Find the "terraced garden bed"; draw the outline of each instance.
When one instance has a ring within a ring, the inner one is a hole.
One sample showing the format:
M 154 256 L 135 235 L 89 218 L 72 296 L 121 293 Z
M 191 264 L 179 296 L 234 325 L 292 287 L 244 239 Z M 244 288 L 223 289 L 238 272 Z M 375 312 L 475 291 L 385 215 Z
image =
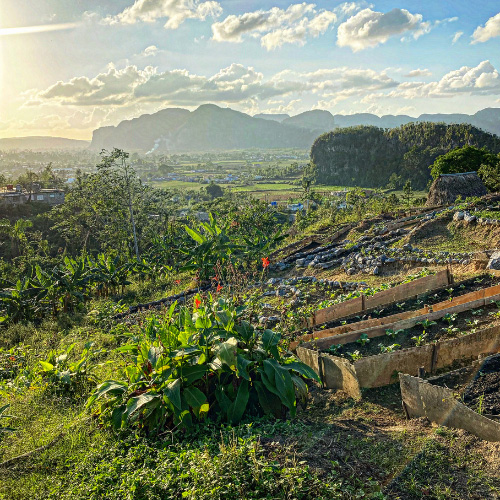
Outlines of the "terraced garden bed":
M 426 380 L 401 373 L 399 377 L 404 409 L 408 417 L 426 417 L 438 424 L 466 430 L 485 440 L 492 441 L 500 441 L 500 353 L 475 362 L 469 366 Z

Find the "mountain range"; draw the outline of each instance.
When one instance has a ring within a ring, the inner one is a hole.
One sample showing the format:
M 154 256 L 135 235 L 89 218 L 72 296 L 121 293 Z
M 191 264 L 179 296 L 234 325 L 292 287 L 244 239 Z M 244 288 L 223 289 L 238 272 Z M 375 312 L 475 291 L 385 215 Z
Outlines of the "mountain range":
M 116 126 L 101 127 L 94 131 L 91 146 L 95 150 L 117 148 L 147 152 L 197 151 L 260 148 L 310 148 L 316 138 L 323 133 L 339 128 L 361 125 L 370 125 L 382 128 L 393 128 L 412 122 L 421 122 L 468 123 L 491 133 L 500 135 L 500 108 L 486 108 L 472 115 L 462 114 L 423 114 L 416 118 L 406 115 L 391 115 L 379 116 L 367 113 L 347 115 L 335 115 L 323 110 L 312 110 L 293 116 L 285 114 L 260 114 L 253 116 L 227 108 L 222 108 L 212 104 L 205 104 L 193 111 L 180 108 L 168 108 L 149 115 L 143 115 L 135 119 L 123 121 Z
M 58 137 L 38 136 L 29 136 L 25 137 L 0 138 L 0 150 L 31 150 L 35 151 L 56 150 L 85 149 L 89 147 L 91 141 L 77 140 Z
M 370 125 L 385 129 L 397 127 L 413 122 L 467 123 L 490 133 L 500 135 L 500 108 L 486 108 L 472 115 L 464 114 L 423 114 L 417 117 L 405 115 L 385 115 L 380 117 L 369 113 L 360 113 L 348 115 L 335 115 L 323 110 L 311 110 L 292 116 L 285 114 L 258 114 L 254 116 L 211 104 L 205 104 L 193 111 L 181 108 L 167 108 L 152 114 L 146 114 L 134 119 L 122 121 L 116 126 L 101 127 L 95 130 L 91 142 L 41 136 L 0 139 L 0 150 L 17 149 L 47 150 L 52 149 L 81 149 L 89 147 L 94 150 L 118 148 L 130 151 L 151 152 L 207 151 L 211 150 L 293 148 L 309 149 L 317 137 L 326 132 L 341 128 L 362 125 Z

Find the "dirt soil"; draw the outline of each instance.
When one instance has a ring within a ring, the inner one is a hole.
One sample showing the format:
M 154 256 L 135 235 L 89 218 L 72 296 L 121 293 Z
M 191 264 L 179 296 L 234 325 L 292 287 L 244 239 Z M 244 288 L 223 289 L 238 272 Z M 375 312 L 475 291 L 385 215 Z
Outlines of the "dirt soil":
M 464 335 L 473 333 L 476 330 L 500 325 L 500 318 L 490 316 L 490 314 L 498 311 L 497 305 L 493 304 L 479 309 L 466 311 L 458 314 L 450 327 L 447 321 L 441 320 L 436 321 L 434 325 L 425 328 L 425 335 L 419 343 L 425 345 L 435 342 L 452 339 Z M 387 347 L 397 343 L 396 350 L 415 347 L 417 344 L 417 339 L 412 338 L 422 336 L 424 329 L 424 325 L 417 325 L 410 329 L 407 329 L 402 331 L 394 337 L 386 335 L 369 339 L 369 342 L 364 343 L 360 342 L 352 342 L 347 344 L 343 344 L 338 350 L 336 354 L 350 359 L 349 353 L 359 351 L 363 357 L 377 355 L 382 352 L 381 347 Z M 449 331 L 444 329 L 449 327 Z M 332 344 L 336 344 L 333 340 Z
M 483 364 L 473 380 L 464 391 L 463 397 L 464 403 L 468 406 L 485 415 L 500 415 L 500 354 L 490 358 Z
M 427 293 L 421 295 L 417 298 L 385 306 L 381 306 L 377 310 L 368 312 L 362 316 L 356 316 L 345 319 L 341 319 L 314 326 L 315 331 L 327 328 L 333 328 L 345 324 L 350 324 L 373 318 L 381 318 L 408 311 L 417 310 L 421 308 L 426 304 L 431 305 L 447 300 L 450 296 L 457 297 L 476 291 L 499 284 L 500 282 L 500 277 L 484 274 L 486 275 L 479 276 L 455 283 L 448 288 Z M 311 329 L 302 333 L 312 333 Z M 448 290 L 452 290 L 451 295 Z

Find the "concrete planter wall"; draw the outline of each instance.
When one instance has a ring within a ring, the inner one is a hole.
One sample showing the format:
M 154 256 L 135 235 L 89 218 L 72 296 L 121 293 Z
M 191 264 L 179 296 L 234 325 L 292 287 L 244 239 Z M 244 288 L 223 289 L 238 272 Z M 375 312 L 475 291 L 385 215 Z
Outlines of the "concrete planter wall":
M 361 388 L 369 388 L 380 387 L 397 382 L 399 373 L 407 373 L 416 374 L 421 366 L 428 373 L 433 373 L 438 369 L 450 367 L 456 362 L 472 361 L 482 354 L 488 355 L 500 352 L 500 326 L 482 330 L 468 335 L 432 344 L 371 356 L 352 362 L 345 359 L 316 351 L 309 348 L 297 347 L 297 356 L 317 372 L 326 388 L 343 390 L 356 399 L 361 398 Z
M 430 420 L 440 425 L 466 430 L 482 439 L 490 441 L 500 441 L 500 423 L 492 420 L 475 412 L 455 399 L 454 392 L 446 388 L 434 385 L 419 378 L 404 374 L 399 374 L 399 379 L 404 408 L 408 417 L 426 417 Z

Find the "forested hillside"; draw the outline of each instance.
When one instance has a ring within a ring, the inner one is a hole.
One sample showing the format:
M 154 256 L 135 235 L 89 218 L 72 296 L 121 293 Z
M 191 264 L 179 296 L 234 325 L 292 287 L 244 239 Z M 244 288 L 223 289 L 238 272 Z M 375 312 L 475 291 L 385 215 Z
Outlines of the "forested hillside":
M 429 166 L 434 162 L 436 158 L 452 149 L 469 145 L 481 148 L 485 147 L 496 154 L 500 151 L 500 138 L 467 124 L 456 124 L 448 125 L 440 123 L 422 122 L 424 123 L 410 123 L 394 129 L 383 129 L 371 126 L 362 126 L 339 129 L 322 135 L 314 143 L 311 150 L 311 159 L 317 168 L 317 180 L 322 183 L 341 185 L 359 185 L 369 187 L 379 187 L 387 185 L 392 174 L 396 174 L 404 180 L 411 180 L 413 187 L 420 189 L 425 188 L 430 178 Z

